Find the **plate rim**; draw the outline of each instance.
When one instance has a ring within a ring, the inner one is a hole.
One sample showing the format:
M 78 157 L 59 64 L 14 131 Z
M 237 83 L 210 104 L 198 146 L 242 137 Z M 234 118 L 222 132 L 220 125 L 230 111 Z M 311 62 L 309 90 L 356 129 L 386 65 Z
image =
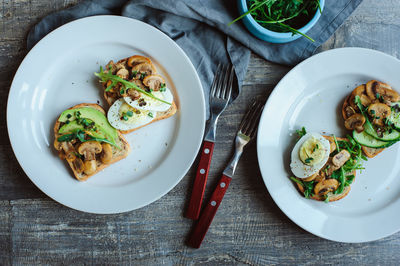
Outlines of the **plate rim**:
M 194 162 L 200 149 L 204 134 L 206 117 L 206 108 L 204 90 L 199 76 L 191 60 L 182 48 L 173 40 L 167 35 L 155 27 L 142 21 L 124 16 L 112 15 L 95 15 L 74 20 L 64 24 L 51 31 L 33 46 L 27 53 L 19 65 L 15 73 L 10 86 L 7 98 L 6 117 L 7 132 L 11 147 L 19 165 L 27 176 L 36 187 L 51 199 L 69 208 L 83 212 L 95 214 L 114 214 L 123 213 L 139 209 L 152 203 L 158 200 L 172 190 L 183 178 L 187 173 Z M 136 23 L 144 27 L 150 28 L 164 38 L 168 39 L 169 43 L 175 48 L 186 62 L 191 71 L 194 75 L 195 80 L 193 80 L 199 88 L 198 92 L 202 96 L 199 100 L 199 105 L 201 109 L 199 113 L 201 114 L 200 120 L 200 126 L 201 137 L 198 138 L 195 144 L 196 148 L 189 163 L 184 167 L 182 167 L 182 174 L 161 193 L 155 198 L 144 203 L 134 207 L 122 208 L 114 210 L 97 211 L 92 211 L 86 208 L 80 208 L 74 204 L 61 201 L 50 195 L 50 191 L 40 186 L 35 178 L 33 178 L 28 174 L 29 170 L 25 167 L 22 159 L 16 150 L 16 140 L 13 141 L 12 133 L 10 127 L 12 98 L 12 91 L 16 91 L 15 84 L 17 79 L 21 74 L 23 68 L 31 58 L 32 54 L 48 41 L 52 39 L 54 34 L 55 34 L 60 30 L 64 30 L 72 25 L 83 23 L 84 22 L 98 19 L 104 19 L 112 23 L 114 19 L 129 21 L 129 23 Z
M 271 197 L 280 210 L 295 224 L 304 230 L 316 236 L 332 241 L 344 243 L 362 243 L 375 241 L 392 235 L 400 231 L 400 223 L 395 230 L 390 230 L 378 236 L 361 239 L 352 240 L 348 239 L 338 239 L 308 227 L 298 222 L 295 217 L 285 211 L 285 208 L 277 197 L 270 191 L 271 189 L 268 178 L 268 173 L 263 173 L 262 160 L 260 139 L 264 128 L 259 125 L 257 133 L 257 158 L 262 179 Z M 266 103 L 262 114 L 260 118 L 260 124 L 265 120 L 264 118 L 270 107 L 273 103 L 273 101 L 281 87 L 281 84 L 291 77 L 292 73 L 303 67 L 303 65 L 308 64 L 320 57 L 344 51 L 351 51 L 374 54 L 395 61 L 400 65 L 400 59 L 380 51 L 361 47 L 344 47 L 340 48 L 336 48 L 321 52 L 310 57 L 302 61 L 302 62 L 295 66 L 283 76 L 273 89 Z M 395 202 L 391 202 L 388 206 L 393 204 Z

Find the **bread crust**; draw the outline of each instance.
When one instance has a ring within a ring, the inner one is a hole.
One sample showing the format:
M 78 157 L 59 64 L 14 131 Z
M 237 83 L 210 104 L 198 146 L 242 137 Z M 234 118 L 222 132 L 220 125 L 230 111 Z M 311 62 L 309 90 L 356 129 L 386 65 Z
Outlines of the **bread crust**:
M 130 133 L 137 130 L 150 124 L 161 120 L 166 119 L 172 116 L 177 112 L 178 108 L 174 101 L 173 101 L 170 108 L 166 111 L 162 112 L 157 112 L 157 116 L 150 122 L 144 125 L 135 128 L 130 130 L 120 130 L 121 133 L 126 134 Z M 111 97 L 109 94 L 108 96 L 105 90 L 107 87 L 107 85 L 103 83 L 102 86 L 104 90 L 103 96 L 109 105 L 110 107 L 117 99 L 118 101 L 118 97 Z M 122 64 L 120 63 L 126 64 L 126 63 L 130 57 L 128 57 L 118 61 L 118 62 L 114 64 Z M 153 69 L 157 70 L 156 69 L 154 65 L 149 58 L 145 57 L 151 65 Z
M 83 173 L 79 174 L 74 168 L 72 162 L 69 162 L 66 160 L 70 167 L 76 179 L 80 181 L 84 181 L 110 165 L 118 161 L 127 157 L 130 152 L 130 145 L 121 133 L 117 130 L 118 135 L 122 153 L 121 151 L 120 155 L 114 156 L 114 151 L 113 156 L 111 160 L 107 165 L 97 160 L 97 166 L 96 170 L 93 174 L 87 175 Z M 95 109 L 101 112 L 106 116 L 104 109 L 100 106 L 96 104 L 86 103 L 82 103 L 69 108 L 66 110 L 76 109 L 82 107 L 90 107 Z M 60 128 L 60 124 L 61 124 L 58 120 L 60 116 L 59 115 L 54 126 L 54 131 L 55 141 L 60 135 L 58 132 Z M 63 160 L 64 152 L 61 148 L 60 150 L 57 149 L 60 159 Z M 113 151 L 117 149 L 118 148 L 112 147 Z

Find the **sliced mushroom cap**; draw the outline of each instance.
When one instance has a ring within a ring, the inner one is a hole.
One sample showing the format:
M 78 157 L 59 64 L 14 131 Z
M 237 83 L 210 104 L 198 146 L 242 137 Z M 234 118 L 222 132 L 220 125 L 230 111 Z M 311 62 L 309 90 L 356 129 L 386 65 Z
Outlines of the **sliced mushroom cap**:
M 101 152 L 102 150 L 102 146 L 99 142 L 95 141 L 89 141 L 81 143 L 78 149 L 79 154 L 84 155 L 85 161 L 95 160 L 95 155 Z
M 84 170 L 84 168 L 83 161 L 72 152 L 68 153 L 65 158 L 69 163 L 72 163 L 72 167 L 77 173 L 81 174 Z
M 345 118 L 346 116 L 345 120 L 346 119 L 351 116 L 355 114 L 356 114 L 356 112 L 353 107 L 351 107 L 350 105 L 348 106 L 344 109 L 345 113 Z
M 122 78 L 123 79 L 128 79 L 129 75 L 129 71 L 127 69 L 123 68 L 122 68 L 118 70 L 116 74 L 118 76 Z
M 83 172 L 87 175 L 90 175 L 94 173 L 95 172 L 97 168 L 97 164 L 96 160 L 85 160 L 83 164 L 83 170 L 84 168 Z
M 334 156 L 333 156 L 332 160 L 332 164 L 339 168 L 345 164 L 345 162 L 349 160 L 351 155 L 350 154 L 347 150 L 341 150 L 341 151 Z
M 308 182 L 313 180 L 318 176 L 318 172 L 306 178 L 302 179 L 302 181 Z
M 111 70 L 111 73 L 114 74 L 117 69 L 115 64 L 112 59 L 105 67 L 105 68 L 104 72 L 107 73 Z
M 316 184 L 316 185 L 314 188 L 314 193 L 317 195 L 322 196 L 327 194 L 327 193 L 335 191 L 339 186 L 339 182 L 335 179 L 326 179 L 322 181 Z
M 389 104 L 393 102 L 396 102 L 400 100 L 400 96 L 397 92 L 392 89 L 390 85 L 374 80 L 372 80 L 366 83 L 366 92 L 370 99 L 374 100 L 377 99 L 377 96 L 382 97 L 385 103 Z
M 355 110 L 358 111 L 359 109 L 356 103 L 355 102 L 355 97 L 358 96 L 360 97 L 361 102 L 363 106 L 367 106 L 371 103 L 371 99 L 365 94 L 366 90 L 366 88 L 365 84 L 362 84 L 354 89 L 350 96 L 349 101 L 350 106 Z
M 102 143 L 102 152 L 100 157 L 102 162 L 106 164 L 107 164 L 111 161 L 113 154 L 111 145 L 107 143 Z
M 388 117 L 391 113 L 391 108 L 387 105 L 383 103 L 373 103 L 375 104 L 371 104 L 368 109 L 368 113 L 373 119 L 373 121 L 372 122 L 377 125 L 382 126 L 384 125 L 384 118 Z
M 151 75 L 156 72 L 156 71 L 153 65 L 148 63 L 139 63 L 141 64 L 134 65 L 132 68 L 132 72 L 137 72 L 136 78 L 140 77 L 140 74 L 145 74 L 146 76 Z
M 163 86 L 165 86 L 165 81 L 162 76 L 155 74 L 147 76 L 143 79 L 143 84 L 152 90 L 157 91 Z
M 138 64 L 145 63 L 152 64 L 152 63 L 150 59 L 146 57 L 138 55 L 133 55 L 135 56 L 131 56 L 127 61 L 127 65 L 130 67 L 132 67 Z
M 72 142 L 70 140 L 69 142 L 63 141 L 64 142 L 60 142 L 60 146 L 62 150 L 63 150 L 66 155 L 69 155 L 67 154 L 71 153 L 75 152 L 75 149 Z
M 351 130 L 352 130 L 356 129 L 358 133 L 364 130 L 363 126 L 366 121 L 365 117 L 362 114 L 356 113 L 345 120 L 345 125 L 346 129 Z

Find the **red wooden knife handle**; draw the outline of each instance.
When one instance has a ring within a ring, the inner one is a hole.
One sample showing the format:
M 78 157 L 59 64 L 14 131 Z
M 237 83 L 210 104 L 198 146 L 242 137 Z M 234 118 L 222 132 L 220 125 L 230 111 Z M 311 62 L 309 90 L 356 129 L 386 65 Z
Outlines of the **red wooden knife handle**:
M 201 152 L 201 156 L 194 183 L 190 200 L 188 208 L 185 215 L 186 217 L 194 220 L 198 219 L 200 212 L 205 189 L 213 152 L 214 146 L 214 142 L 204 140 L 203 145 Z
M 220 180 L 212 195 L 210 200 L 201 215 L 199 220 L 191 234 L 188 241 L 189 246 L 196 248 L 199 248 L 208 230 L 209 226 L 210 226 L 220 204 L 231 181 L 231 178 L 223 174 Z

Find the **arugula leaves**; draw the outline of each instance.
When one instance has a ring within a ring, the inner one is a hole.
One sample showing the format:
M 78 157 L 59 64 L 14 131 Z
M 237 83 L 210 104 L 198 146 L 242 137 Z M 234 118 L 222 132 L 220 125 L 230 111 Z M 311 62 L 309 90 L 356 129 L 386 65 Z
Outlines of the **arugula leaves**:
M 265 28 L 277 32 L 290 32 L 294 35 L 299 34 L 314 42 L 312 38 L 305 34 L 297 30 L 306 24 L 318 10 L 322 13 L 319 0 L 248 0 L 248 11 L 237 18 L 227 25 L 231 25 L 249 14 L 251 14 L 255 21 Z
M 163 102 L 163 103 L 171 105 L 172 104 L 168 102 L 163 100 L 144 90 L 138 86 L 134 83 L 127 81 L 116 75 L 113 75 L 111 71 L 108 71 L 106 74 L 103 70 L 102 66 L 100 66 L 100 69 L 99 73 L 94 73 L 95 76 L 99 77 L 102 83 L 106 83 L 109 81 L 111 81 L 110 85 L 105 89 L 105 91 L 109 91 L 119 83 L 122 85 L 124 92 L 128 89 L 134 89 L 138 91 L 147 96 L 159 101 Z

